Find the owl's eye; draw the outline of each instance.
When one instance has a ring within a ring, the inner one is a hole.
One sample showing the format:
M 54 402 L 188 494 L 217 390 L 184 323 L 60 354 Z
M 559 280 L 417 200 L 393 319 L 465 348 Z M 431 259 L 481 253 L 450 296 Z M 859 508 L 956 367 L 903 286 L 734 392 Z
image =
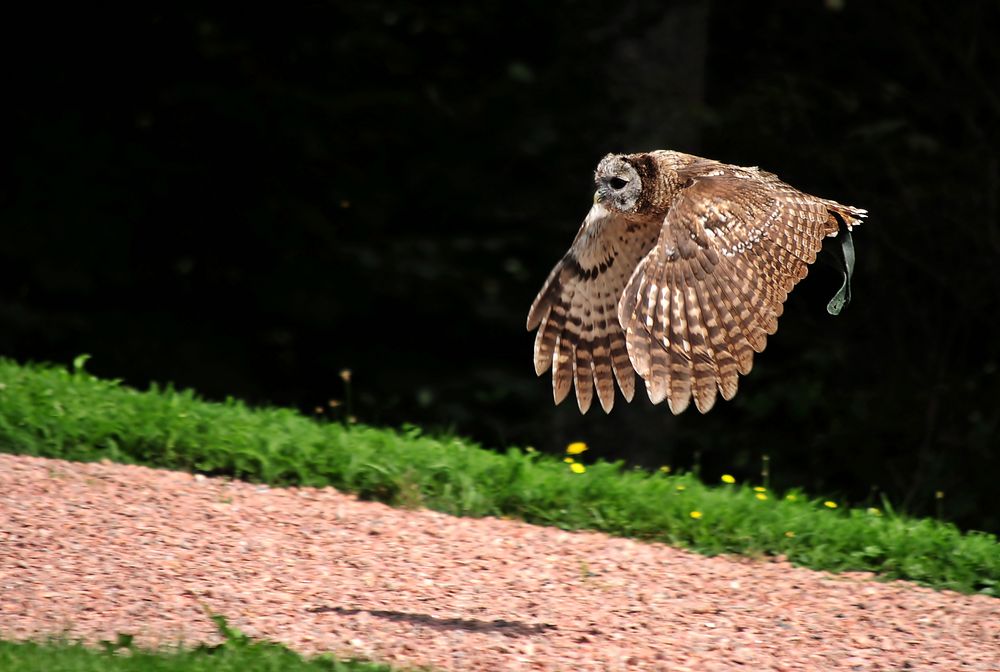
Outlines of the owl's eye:
M 614 177 L 609 180 L 608 184 L 610 185 L 613 190 L 617 191 L 623 188 L 629 181 L 618 177 Z

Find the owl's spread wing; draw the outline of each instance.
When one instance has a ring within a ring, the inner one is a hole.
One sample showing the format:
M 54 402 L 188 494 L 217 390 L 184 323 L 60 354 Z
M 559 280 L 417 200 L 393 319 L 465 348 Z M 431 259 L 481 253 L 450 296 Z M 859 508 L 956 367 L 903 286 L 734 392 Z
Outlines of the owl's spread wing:
M 764 173 L 757 179 L 724 175 L 697 178 L 679 194 L 665 218 L 657 242 L 637 266 L 622 294 L 617 314 L 626 334 L 627 351 L 633 366 L 645 382 L 652 403 L 666 399 L 673 414 L 683 412 L 693 395 L 696 407 L 704 414 L 714 405 L 717 389 L 726 400 L 737 394 L 738 375 L 750 372 L 754 353 L 763 351 L 767 336 L 774 333 L 789 291 L 806 275 L 820 248 L 824 237 L 838 233 L 837 213 L 853 226 L 865 212 L 798 192 Z
M 634 393 L 634 374 L 626 348 L 624 334 L 617 318 L 617 307 L 623 290 L 636 265 L 653 246 L 660 231 L 661 222 L 636 220 L 611 211 L 596 203 L 587 216 L 570 249 L 552 271 L 529 310 L 527 329 L 538 328 L 534 346 L 535 371 L 539 376 L 551 367 L 553 371 L 553 396 L 557 404 L 563 401 L 575 383 L 577 402 L 582 413 L 590 408 L 595 387 L 601 405 L 607 413 L 611 410 L 615 399 L 614 382 L 616 378 L 626 400 L 630 401 Z

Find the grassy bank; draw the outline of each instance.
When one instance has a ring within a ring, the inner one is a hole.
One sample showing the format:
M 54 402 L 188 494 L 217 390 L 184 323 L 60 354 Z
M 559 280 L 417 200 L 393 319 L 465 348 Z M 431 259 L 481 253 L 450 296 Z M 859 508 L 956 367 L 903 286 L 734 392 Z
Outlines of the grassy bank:
M 279 644 L 251 640 L 239 631 L 228 626 L 221 617 L 214 618 L 224 639 L 222 643 L 214 646 L 203 645 L 188 649 L 144 650 L 133 646 L 130 635 L 120 635 L 116 642 L 103 642 L 101 648 L 89 648 L 77 642 L 55 639 L 42 642 L 13 642 L 0 640 L 0 670 L 26 672 L 393 672 L 389 666 L 362 661 L 344 661 L 328 656 L 304 657 Z
M 416 427 L 403 431 L 316 421 L 286 409 L 252 409 L 237 401 L 207 403 L 191 392 L 158 387 L 143 393 L 87 374 L 79 361 L 70 371 L 48 366 L 25 366 L 0 359 L 0 448 L 6 452 L 78 460 L 102 459 L 231 476 L 278 485 L 332 486 L 397 505 L 423 506 L 462 516 L 505 515 L 568 529 L 594 529 L 616 535 L 661 541 L 705 553 L 780 554 L 801 565 L 824 570 L 867 570 L 940 588 L 1000 595 L 1000 545 L 992 534 L 962 533 L 952 525 L 929 519 L 911 519 L 888 510 L 854 509 L 794 492 L 778 493 L 746 484 L 705 485 L 693 476 L 623 470 L 620 464 L 586 463 L 585 454 L 574 456 L 574 464 L 515 447 L 498 454 L 460 439 L 423 436 Z

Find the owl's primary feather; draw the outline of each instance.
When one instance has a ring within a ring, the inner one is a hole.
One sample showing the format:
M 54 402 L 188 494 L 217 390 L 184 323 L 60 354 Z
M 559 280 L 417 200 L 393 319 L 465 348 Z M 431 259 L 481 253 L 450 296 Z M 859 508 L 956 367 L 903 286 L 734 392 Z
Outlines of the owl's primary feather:
M 528 313 L 527 329 L 538 328 L 534 351 L 536 374 L 552 369 L 554 402 L 561 403 L 574 385 L 580 411 L 588 411 L 595 392 L 605 412 L 613 408 L 615 379 L 628 402 L 634 395 L 634 371 L 640 375 L 653 404 L 666 400 L 673 414 L 683 412 L 692 400 L 703 414 L 714 405 L 717 394 L 728 400 L 736 394 L 739 374 L 748 374 L 755 354 L 764 350 L 767 336 L 774 333 L 789 291 L 806 275 L 826 236 L 836 236 L 841 218 L 849 228 L 860 222 L 866 211 L 799 192 L 770 173 L 670 151 L 628 155 L 609 155 L 597 166 L 595 202 L 568 252 L 552 271 Z

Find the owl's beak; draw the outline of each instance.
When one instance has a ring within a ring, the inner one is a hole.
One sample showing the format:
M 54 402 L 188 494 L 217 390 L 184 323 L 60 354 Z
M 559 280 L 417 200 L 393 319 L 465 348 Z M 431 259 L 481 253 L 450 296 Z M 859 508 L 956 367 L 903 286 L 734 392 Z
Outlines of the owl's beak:
M 603 200 L 603 196 L 601 190 L 598 189 L 595 193 L 593 199 L 593 204 L 597 204 Z

